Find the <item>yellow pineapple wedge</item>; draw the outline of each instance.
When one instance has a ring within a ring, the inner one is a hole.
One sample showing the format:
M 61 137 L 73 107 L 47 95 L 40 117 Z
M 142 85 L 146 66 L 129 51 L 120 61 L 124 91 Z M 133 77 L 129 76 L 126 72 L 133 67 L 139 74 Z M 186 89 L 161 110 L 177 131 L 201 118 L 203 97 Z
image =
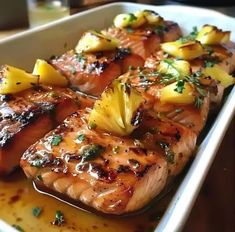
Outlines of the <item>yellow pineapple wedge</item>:
M 175 82 L 171 84 L 164 87 L 160 90 L 160 101 L 163 103 L 182 104 L 190 104 L 194 103 L 195 99 L 194 93 L 194 89 L 192 85 L 191 84 L 186 82 L 184 85 L 184 90 L 183 88 L 182 93 L 175 91 L 177 87 L 177 82 Z
M 134 119 L 135 119 L 138 114 L 138 111 L 143 101 L 142 97 L 138 91 L 125 83 L 121 83 L 119 80 L 115 80 L 102 94 L 100 100 L 97 100 L 92 111 L 91 112 L 89 118 L 89 123 L 90 127 L 96 127 L 107 132 L 113 133 L 113 134 L 121 136 L 125 136 L 129 134 L 138 126 Z
M 79 41 L 75 49 L 78 53 L 87 52 L 87 53 L 94 52 L 107 51 L 116 49 L 119 45 L 119 41 L 116 39 L 107 35 L 105 35 L 95 31 L 88 31 L 84 33 Z
M 183 79 L 185 76 L 190 75 L 190 63 L 184 60 L 164 59 L 166 60 L 162 60 L 158 66 L 158 71 L 165 74 L 170 74 L 173 76 L 179 77 Z
M 0 74 L 0 94 L 12 94 L 17 93 L 30 88 L 38 84 L 38 77 L 29 73 L 28 73 L 25 71 L 9 65 L 5 65 L 1 67 Z
M 38 75 L 39 77 L 39 84 L 50 85 L 64 87 L 68 85 L 68 80 L 59 72 L 51 65 L 46 62 L 45 60 L 37 59 L 37 60 L 34 67 L 33 72 L 34 75 Z
M 179 40 L 172 42 L 168 42 L 161 44 L 161 46 L 162 50 L 171 55 L 178 58 L 186 60 L 191 60 L 201 56 L 206 53 L 204 49 L 199 41 L 189 41 L 185 43 L 183 43 Z
M 230 40 L 230 36 L 231 32 L 229 31 L 223 31 L 214 26 L 210 25 L 204 25 L 197 35 L 196 40 L 200 41 L 202 44 L 211 45 L 215 45 L 228 42 Z
M 235 78 L 223 70 L 220 66 L 215 64 L 213 67 L 207 67 L 202 70 L 202 73 L 206 76 L 210 76 L 211 78 L 216 80 L 220 82 L 223 87 L 226 88 L 231 85 L 235 84 Z

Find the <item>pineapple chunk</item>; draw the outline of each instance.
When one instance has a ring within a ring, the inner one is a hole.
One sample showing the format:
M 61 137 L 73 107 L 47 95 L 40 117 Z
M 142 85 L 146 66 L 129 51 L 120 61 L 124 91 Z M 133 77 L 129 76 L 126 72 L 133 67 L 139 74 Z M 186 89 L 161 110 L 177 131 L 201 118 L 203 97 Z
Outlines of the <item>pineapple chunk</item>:
M 68 85 L 68 80 L 51 65 L 46 62 L 45 60 L 37 59 L 37 60 L 34 67 L 33 72 L 34 75 L 38 75 L 39 77 L 39 84 L 51 85 L 64 87 Z
M 175 57 L 180 58 L 186 60 L 191 60 L 196 58 L 204 54 L 205 54 L 205 52 L 200 42 L 196 41 L 191 41 L 184 43 L 183 43 L 178 40 L 177 41 L 171 42 L 167 42 L 162 44 L 161 46 L 162 50 L 171 55 Z
M 130 134 L 137 126 L 133 121 L 140 106 L 143 102 L 141 95 L 135 89 L 124 83 L 120 83 L 117 79 L 102 93 L 100 100 L 97 100 L 92 111 L 91 112 L 89 118 L 89 125 L 95 125 L 99 128 L 103 130 L 117 135 L 124 136 Z
M 130 26 L 132 22 L 132 21 L 136 20 L 136 16 L 133 14 L 120 14 L 115 17 L 113 22 L 115 27 L 121 28 L 125 28 Z
M 228 42 L 230 40 L 230 36 L 231 32 L 229 31 L 223 31 L 214 26 L 209 25 L 205 25 L 199 32 L 196 38 L 196 40 L 200 41 L 203 44 L 210 45 L 214 45 Z
M 235 78 L 230 75 L 226 72 L 219 66 L 217 65 L 212 66 L 214 67 L 207 67 L 202 70 L 202 72 L 205 76 L 209 76 L 214 79 L 220 82 L 223 87 L 226 88 L 231 85 L 234 84 L 235 84 Z
M 148 24 L 153 25 L 161 25 L 163 23 L 163 19 L 159 14 L 154 11 L 148 10 L 144 10 L 143 13 L 144 13 L 144 17 L 145 17 L 148 23 Z
M 134 14 L 136 18 L 136 19 L 132 21 L 130 26 L 133 28 L 137 28 L 145 24 L 147 21 L 146 19 L 143 11 L 138 11 L 134 13 Z
M 21 69 L 16 68 L 9 65 L 3 65 L 0 71 L 1 84 L 0 82 L 0 94 L 13 94 L 30 88 L 38 84 L 38 77 L 31 74 Z
M 194 103 L 195 98 L 194 95 L 194 89 L 191 84 L 187 83 L 187 81 L 184 85 L 184 88 L 182 92 L 183 93 L 180 93 L 174 90 L 177 88 L 177 82 L 175 82 L 171 84 L 164 87 L 160 90 L 160 101 L 163 103 L 182 104 L 190 104 Z
M 165 74 L 170 74 L 177 77 L 182 78 L 190 74 L 190 63 L 184 60 L 176 60 L 166 59 L 161 61 L 158 67 L 158 71 Z
M 107 51 L 116 49 L 119 45 L 119 44 L 118 40 L 107 35 L 102 34 L 95 31 L 88 31 L 86 32 L 85 32 L 79 41 L 75 49 L 78 53 L 85 52 L 92 52 Z

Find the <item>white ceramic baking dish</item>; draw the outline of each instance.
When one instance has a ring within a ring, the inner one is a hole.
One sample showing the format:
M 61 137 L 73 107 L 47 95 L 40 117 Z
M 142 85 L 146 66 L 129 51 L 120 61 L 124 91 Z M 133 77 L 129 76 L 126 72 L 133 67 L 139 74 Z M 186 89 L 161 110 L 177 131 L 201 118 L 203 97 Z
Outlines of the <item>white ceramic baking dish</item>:
M 149 9 L 154 10 L 168 20 L 173 20 L 179 23 L 187 33 L 191 30 L 193 26 L 200 26 L 206 23 L 213 24 L 221 28 L 229 30 L 234 30 L 235 26 L 235 19 L 213 11 L 204 9 L 182 6 L 155 6 L 127 3 L 116 3 L 98 7 L 49 24 L 11 37 L 0 42 L 0 64 L 9 64 L 24 68 L 30 71 L 37 57 L 47 59 L 52 55 L 58 55 L 75 46 L 82 32 L 88 29 L 101 29 L 110 25 L 114 16 L 119 13 L 126 12 L 132 12 L 141 9 Z M 227 128 L 235 112 L 235 88 L 233 88 L 208 134 L 200 145 L 196 156 L 166 211 L 155 231 L 173 232 L 178 231 L 182 228 L 193 205 L 196 197 L 214 158 Z M 235 31 L 233 31 L 232 38 L 235 42 Z M 6 225 L 2 226 L 0 220 L 0 229 L 6 228 Z

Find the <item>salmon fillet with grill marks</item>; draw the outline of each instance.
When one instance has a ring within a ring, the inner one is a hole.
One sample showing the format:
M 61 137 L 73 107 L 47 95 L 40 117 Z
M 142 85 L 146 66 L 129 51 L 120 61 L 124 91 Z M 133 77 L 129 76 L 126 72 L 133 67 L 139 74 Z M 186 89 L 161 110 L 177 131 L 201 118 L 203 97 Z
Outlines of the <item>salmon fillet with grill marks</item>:
M 80 111 L 70 117 L 60 126 L 28 149 L 21 158 L 21 166 L 28 177 L 34 180 L 40 180 L 41 184 L 51 189 L 64 194 L 87 205 L 105 213 L 116 214 L 122 214 L 138 210 L 144 206 L 157 195 L 159 194 L 166 184 L 168 176 L 177 174 L 182 168 L 191 155 L 195 146 L 196 138 L 196 134 L 189 129 L 176 123 L 167 121 L 163 121 L 151 118 L 146 118 L 148 124 L 144 124 L 135 133 L 136 139 L 132 138 L 122 138 L 97 130 L 89 130 L 87 122 L 87 113 Z
M 225 71 L 230 74 L 234 72 L 235 68 L 235 44 L 232 42 L 228 42 L 230 43 L 219 45 L 212 45 L 206 48 L 211 51 L 211 54 L 205 55 L 199 58 L 190 61 L 192 72 L 196 72 L 201 70 L 206 64 L 207 61 L 214 63 L 218 65 Z M 222 99 L 224 91 L 224 87 L 219 83 L 217 81 L 216 85 L 214 82 L 212 89 L 211 87 L 210 96 L 210 109 L 213 109 L 217 107 L 220 103 Z M 162 50 L 154 53 L 149 57 L 146 59 L 145 63 L 145 67 L 154 69 L 158 66 L 160 61 L 169 58 L 168 54 L 167 56 Z
M 57 69 L 67 77 L 72 87 L 77 87 L 80 91 L 97 96 L 101 94 L 107 85 L 109 84 L 116 78 L 127 71 L 130 66 L 136 67 L 144 65 L 144 60 L 139 56 L 135 54 L 131 54 L 128 49 L 116 49 L 118 50 L 107 52 L 88 53 L 86 54 L 77 53 L 74 51 L 70 51 L 66 53 L 59 57 L 53 59 L 49 62 Z
M 161 117 L 165 117 L 181 124 L 193 130 L 197 135 L 201 131 L 206 121 L 209 109 L 209 95 L 204 98 L 202 106 L 199 108 L 195 107 L 195 104 L 184 104 L 162 103 L 160 100 L 160 93 L 161 89 L 166 85 L 162 83 L 163 77 L 154 69 L 150 69 L 147 68 L 143 69 L 138 69 L 132 70 L 118 78 L 123 82 L 126 82 L 137 89 L 145 99 L 144 107 L 148 110 L 151 115 Z
M 179 38 L 182 34 L 180 28 L 178 24 L 170 21 L 165 21 L 163 25 L 150 27 L 151 26 L 144 26 L 140 28 L 136 29 L 124 29 L 113 27 L 108 28 L 108 29 L 103 31 L 103 33 L 107 34 L 113 37 L 118 39 L 120 41 L 121 47 L 130 48 L 132 52 L 142 57 L 144 60 L 152 54 L 155 51 L 160 49 L 160 43 L 164 42 L 173 41 Z
M 69 115 L 76 111 L 77 109 L 92 105 L 94 100 L 79 96 L 68 89 L 45 87 L 39 87 L 34 89 L 30 89 L 14 95 L 1 95 L 0 114 L 0 174 L 6 174 L 12 171 L 19 163 L 20 157 L 27 148 L 41 138 L 52 129 L 64 120 Z

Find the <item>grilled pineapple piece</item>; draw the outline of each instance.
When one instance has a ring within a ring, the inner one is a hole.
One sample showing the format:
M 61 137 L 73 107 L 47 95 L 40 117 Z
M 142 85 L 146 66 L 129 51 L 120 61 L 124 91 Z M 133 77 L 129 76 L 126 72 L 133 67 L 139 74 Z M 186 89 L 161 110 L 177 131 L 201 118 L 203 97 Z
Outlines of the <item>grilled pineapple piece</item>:
M 233 84 L 235 84 L 235 78 L 230 75 L 226 72 L 219 66 L 217 65 L 212 66 L 214 67 L 207 67 L 202 70 L 202 72 L 205 76 L 209 76 L 214 79 L 220 82 L 223 87 L 227 88 L 229 86 Z
M 154 11 L 148 10 L 144 10 L 143 12 L 144 16 L 146 19 L 148 23 L 148 24 L 153 25 L 161 25 L 163 23 L 163 19 L 159 14 Z
M 191 84 L 187 82 L 185 83 L 184 84 L 184 88 L 182 92 L 182 93 L 177 92 L 176 90 L 177 86 L 177 82 L 175 82 L 171 84 L 164 87 L 160 90 L 160 101 L 163 103 L 183 104 L 190 104 L 194 103 L 195 98 L 194 93 L 194 89 Z
M 103 130 L 117 135 L 124 136 L 129 134 L 138 126 L 134 120 L 138 114 L 139 108 L 143 100 L 140 94 L 135 89 L 124 83 L 120 83 L 117 79 L 102 93 L 100 100 L 97 100 L 92 111 L 91 112 L 89 118 L 89 125 L 94 126 L 94 124 L 98 128 Z
M 85 32 L 79 41 L 75 49 L 78 53 L 85 52 L 92 52 L 107 51 L 116 49 L 119 45 L 119 44 L 118 40 L 107 35 L 102 34 L 95 31 L 88 31 L 86 32 Z
M 3 65 L 0 71 L 0 76 L 1 80 L 0 85 L 0 94 L 13 94 L 30 88 L 38 84 L 38 77 L 26 72 L 26 71 L 14 67 L 9 65 Z
M 64 87 L 68 85 L 68 80 L 51 65 L 46 62 L 45 60 L 37 59 L 37 60 L 34 67 L 33 72 L 34 75 L 38 75 L 39 77 L 39 83 L 41 84 L 59 86 Z
M 184 60 L 176 60 L 170 59 L 166 59 L 161 61 L 158 67 L 158 71 L 165 74 L 170 74 L 173 76 L 180 77 L 178 78 L 183 78 L 188 75 L 190 74 L 190 63 Z
M 183 43 L 179 40 L 172 42 L 167 42 L 162 44 L 161 46 L 162 50 L 171 55 L 178 58 L 186 60 L 191 60 L 196 58 L 204 54 L 205 54 L 205 52 L 200 42 L 198 41 L 189 41 L 185 43 Z
M 230 40 L 230 36 L 231 32 L 229 31 L 223 31 L 214 26 L 210 25 L 204 25 L 197 35 L 196 40 L 200 41 L 203 44 L 210 45 L 214 45 L 228 42 Z
M 156 13 L 156 12 L 149 10 L 146 10 L 142 11 L 138 11 L 133 14 L 134 13 L 125 14 L 121 14 L 117 15 L 114 19 L 114 26 L 120 28 L 125 28 L 127 27 L 136 28 L 140 27 L 145 24 L 154 25 L 159 25 L 163 23 L 163 18 Z
M 137 28 L 145 24 L 147 21 L 146 19 L 143 11 L 138 11 L 134 13 L 134 14 L 136 18 L 136 19 L 132 21 L 130 26 L 133 28 Z

